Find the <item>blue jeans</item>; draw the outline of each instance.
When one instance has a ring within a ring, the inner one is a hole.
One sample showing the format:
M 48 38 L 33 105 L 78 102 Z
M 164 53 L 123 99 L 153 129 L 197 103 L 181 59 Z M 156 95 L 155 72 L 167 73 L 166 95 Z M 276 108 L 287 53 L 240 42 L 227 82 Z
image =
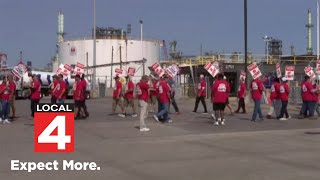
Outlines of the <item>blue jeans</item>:
M 8 115 L 9 109 L 8 111 L 9 107 L 9 102 L 4 100 L 3 99 L 1 105 L 2 103 L 2 110 L 0 116 L 3 120 L 8 119 Z
M 314 114 L 314 112 L 315 106 L 317 102 L 307 101 L 303 101 L 302 109 L 301 111 L 304 116 L 306 112 L 309 111 L 309 115 L 311 118 Z
M 252 121 L 255 121 L 258 113 L 260 119 L 264 118 L 263 117 L 261 109 L 261 99 L 257 100 L 254 100 L 255 105 L 254 106 L 254 110 L 252 118 Z
M 169 108 L 169 103 L 165 103 L 167 104 L 161 104 L 161 108 L 162 106 L 160 113 L 159 111 L 156 115 L 158 118 L 163 117 L 164 121 L 165 121 L 169 120 L 168 116 Z
M 64 104 L 64 99 L 57 99 L 57 104 Z

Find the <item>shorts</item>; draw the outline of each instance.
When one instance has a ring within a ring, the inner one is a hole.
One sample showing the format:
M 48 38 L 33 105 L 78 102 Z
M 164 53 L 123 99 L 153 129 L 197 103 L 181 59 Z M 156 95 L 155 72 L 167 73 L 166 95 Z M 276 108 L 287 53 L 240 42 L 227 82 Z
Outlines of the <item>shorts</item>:
M 124 102 L 123 103 L 124 107 L 128 107 L 129 105 L 134 106 L 134 99 L 133 98 L 127 99 L 129 98 L 124 98 Z
M 213 110 L 216 111 L 221 110 L 219 111 L 224 111 L 225 107 L 226 107 L 226 103 L 213 103 Z
M 152 95 L 154 96 L 150 96 L 149 101 L 150 104 L 156 104 L 158 101 L 158 99 L 156 95 Z
M 76 100 L 74 101 L 75 107 L 79 108 L 83 107 L 84 101 L 82 100 Z

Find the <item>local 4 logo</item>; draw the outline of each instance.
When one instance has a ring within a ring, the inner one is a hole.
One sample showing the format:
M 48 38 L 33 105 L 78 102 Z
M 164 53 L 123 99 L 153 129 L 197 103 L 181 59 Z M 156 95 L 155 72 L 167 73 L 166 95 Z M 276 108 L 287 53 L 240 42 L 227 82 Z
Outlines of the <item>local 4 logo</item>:
M 34 116 L 34 147 L 35 152 L 74 152 L 74 104 L 37 104 Z

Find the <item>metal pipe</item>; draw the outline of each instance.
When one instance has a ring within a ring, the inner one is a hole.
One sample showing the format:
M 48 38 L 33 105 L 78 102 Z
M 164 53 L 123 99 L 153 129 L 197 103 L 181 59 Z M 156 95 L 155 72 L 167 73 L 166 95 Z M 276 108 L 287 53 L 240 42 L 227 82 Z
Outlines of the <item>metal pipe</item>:
M 114 53 L 114 49 L 112 45 L 111 59 L 111 77 L 110 84 L 110 88 L 112 88 L 113 72 L 113 65 Z
M 93 0 L 93 7 L 94 5 L 93 10 L 93 66 L 96 66 L 96 0 Z M 96 88 L 96 68 L 93 68 L 93 72 L 92 85 L 92 89 L 95 90 Z

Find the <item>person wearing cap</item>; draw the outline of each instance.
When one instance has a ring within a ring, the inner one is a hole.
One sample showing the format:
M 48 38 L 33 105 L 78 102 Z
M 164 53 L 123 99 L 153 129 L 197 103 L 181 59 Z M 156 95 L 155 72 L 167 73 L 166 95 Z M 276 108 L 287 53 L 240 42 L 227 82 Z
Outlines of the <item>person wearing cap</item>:
M 75 81 L 73 89 L 73 96 L 75 107 L 74 115 L 76 120 L 79 119 L 86 118 L 83 106 L 83 98 L 84 100 L 83 87 L 80 79 L 80 75 L 76 75 L 75 77 Z
M 126 111 L 129 105 L 132 107 L 133 113 L 131 116 L 133 117 L 137 117 L 136 109 L 135 107 L 134 100 L 133 96 L 134 97 L 133 93 L 134 91 L 134 84 L 129 75 L 127 76 L 126 77 L 126 84 L 124 86 L 124 102 L 123 107 L 124 105 L 124 110 L 122 114 L 119 114 L 120 117 L 126 117 L 127 113 Z
M 154 119 L 158 122 L 160 122 L 160 120 L 163 122 L 172 122 L 171 118 L 169 116 L 169 111 L 170 97 L 170 93 L 171 89 L 168 83 L 168 81 L 169 77 L 165 74 L 166 75 L 163 75 L 162 79 L 159 84 L 159 98 L 161 109 L 159 113 L 154 114 Z
M 10 117 L 15 118 L 16 118 L 16 114 L 15 101 L 16 85 L 15 81 L 14 83 L 13 75 L 12 74 L 8 75 L 8 86 L 10 90 L 9 107 L 10 105 L 9 111 L 11 107 L 12 112 L 12 116 Z
M 240 79 L 240 84 L 238 90 L 238 107 L 236 111 L 234 112 L 239 113 L 239 112 L 242 107 L 242 113 L 246 114 L 245 103 L 244 99 L 246 95 L 246 88 L 245 79 L 241 78 L 243 79 Z
M 139 101 L 140 111 L 140 132 L 146 132 L 151 130 L 146 126 L 145 119 L 147 116 L 148 114 L 147 107 L 148 109 L 149 93 L 148 77 L 147 75 L 143 75 L 140 81 L 136 86 L 136 93 Z
M 305 77 L 305 81 L 301 83 L 301 92 L 303 103 L 301 111 L 300 116 L 299 118 L 301 119 L 305 118 L 305 115 L 308 115 L 308 110 L 309 112 L 309 116 L 310 118 L 314 118 L 314 113 L 312 105 L 313 95 L 313 87 L 311 82 L 311 78 L 310 77 L 306 75 Z
M 262 95 L 265 90 L 265 89 L 262 82 L 260 78 L 253 79 L 250 85 L 251 92 L 252 98 L 254 102 L 254 110 L 251 121 L 254 122 L 256 122 L 256 118 L 258 114 L 261 121 L 263 120 L 263 117 L 261 109 L 261 101 Z
M 212 86 L 212 92 L 211 97 L 213 105 L 213 109 L 215 113 L 215 119 L 214 117 L 215 123 L 214 123 L 216 126 L 221 125 L 225 125 L 224 111 L 226 104 L 227 98 L 228 100 L 228 95 L 230 92 L 230 88 L 229 83 L 225 80 L 223 79 L 223 75 L 218 73 L 217 78 Z
M 287 110 L 288 102 L 289 92 L 290 94 L 290 89 L 287 82 L 287 78 L 285 77 L 283 77 L 282 80 L 282 82 L 280 86 L 279 87 L 280 96 L 281 102 L 281 111 L 279 115 L 278 117 L 277 115 L 277 119 L 282 120 L 286 120 L 290 118 Z M 283 116 L 285 115 L 286 117 Z
M 200 100 L 204 108 L 204 110 L 203 114 L 208 114 L 205 98 L 206 96 L 206 82 L 205 77 L 202 73 L 200 76 L 200 81 L 198 85 L 197 95 L 195 105 L 193 112 L 196 113 L 197 113 L 197 112 L 198 107 Z
M 31 86 L 31 116 L 34 117 L 34 113 L 36 105 L 37 104 L 38 104 L 41 98 L 41 86 L 40 82 L 38 78 L 38 76 L 34 75 L 31 77 L 33 78 Z
M 122 83 L 120 82 L 120 78 L 121 77 L 117 76 L 113 78 L 115 79 L 115 85 L 113 93 L 113 97 L 112 110 L 112 114 L 115 114 L 116 113 L 116 109 L 119 104 L 120 107 L 122 112 L 124 112 L 124 109 L 120 101 L 120 97 L 122 88 Z
M 66 99 L 67 88 L 66 83 L 63 79 L 63 75 L 61 74 L 59 74 L 58 77 L 58 82 L 59 80 L 55 93 L 55 95 L 57 99 L 57 103 L 59 104 L 63 104 L 65 99 Z
M 56 104 L 57 98 L 54 92 L 55 92 L 58 84 L 59 83 L 57 77 L 58 79 L 57 75 L 54 75 L 52 76 L 53 80 L 49 86 L 50 90 L 51 98 L 51 104 Z
M 281 105 L 280 88 L 280 80 L 277 76 L 275 79 L 274 77 L 274 81 L 271 87 L 270 99 L 272 103 L 270 106 L 270 109 L 267 115 L 267 118 L 270 119 L 271 119 L 274 112 L 275 112 L 275 116 L 276 118 L 280 116 L 281 108 L 282 107 Z

